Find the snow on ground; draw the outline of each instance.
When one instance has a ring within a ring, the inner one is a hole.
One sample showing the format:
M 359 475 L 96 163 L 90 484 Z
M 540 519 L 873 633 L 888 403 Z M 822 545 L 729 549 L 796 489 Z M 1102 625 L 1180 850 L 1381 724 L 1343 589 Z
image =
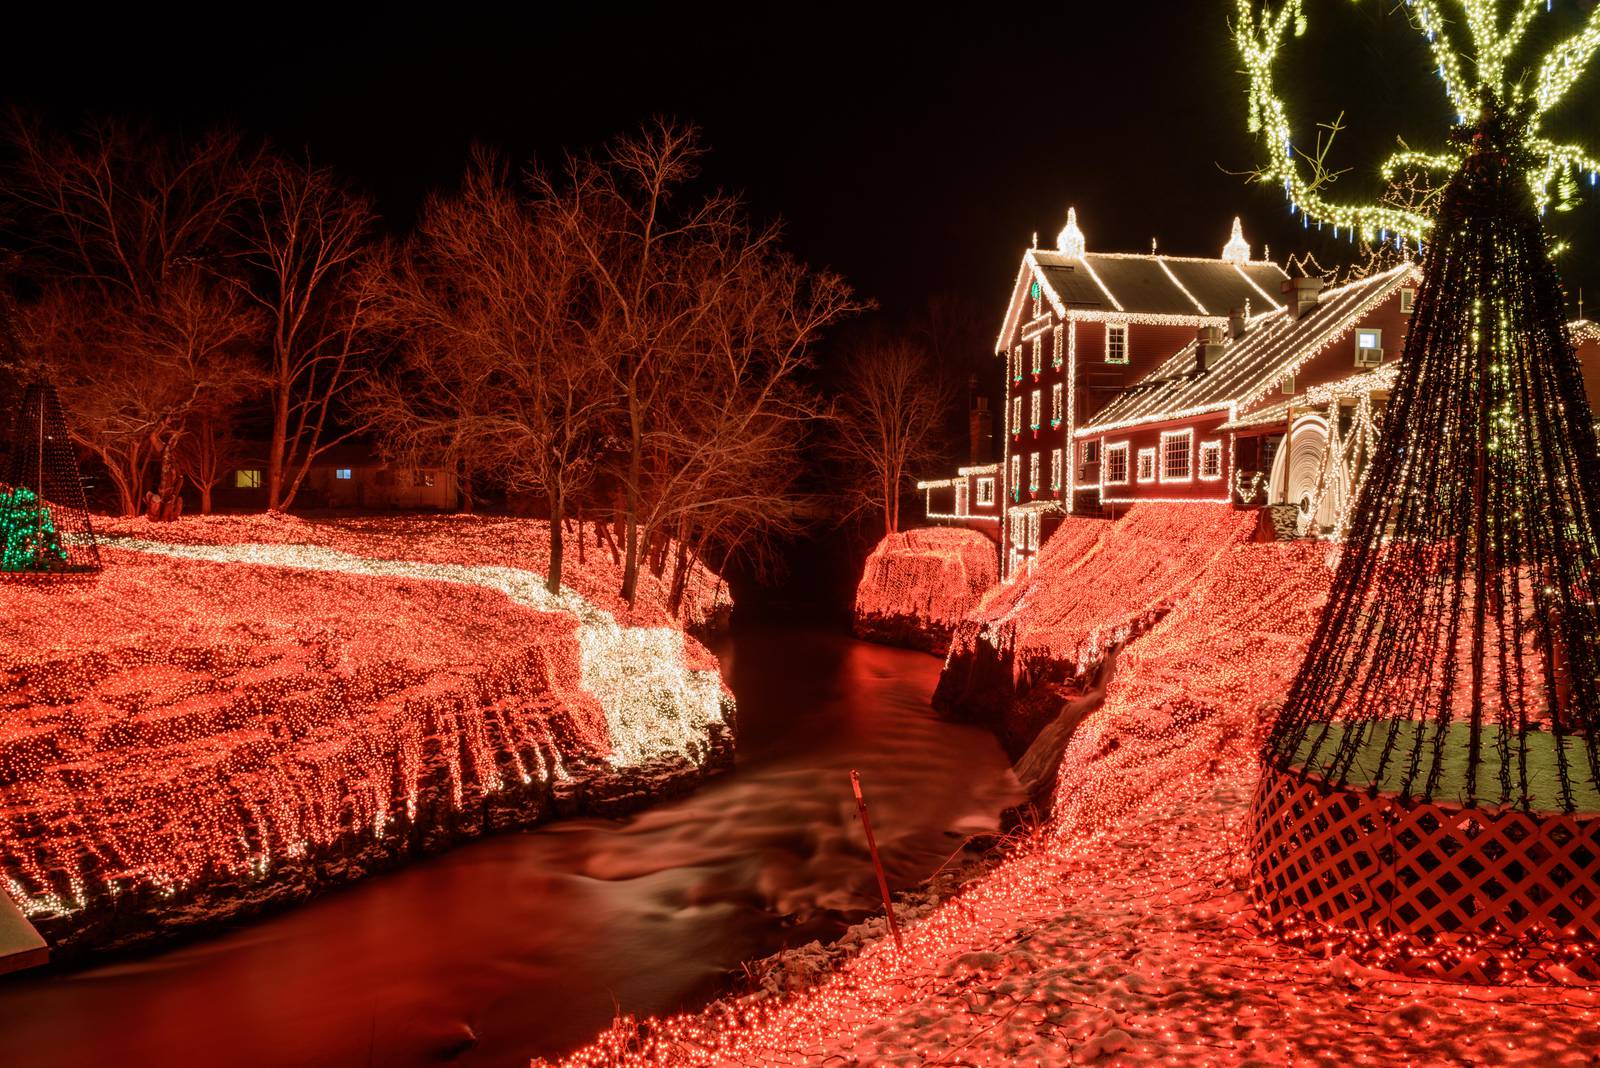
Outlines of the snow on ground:
M 702 1014 L 619 1024 L 565 1064 L 911 1065 L 1203 1064 L 1266 1065 L 1588 1064 L 1600 1036 L 1600 992 L 1590 988 L 1487 988 L 1385 975 L 1338 956 L 1289 947 L 1262 933 L 1245 893 L 1244 840 L 1265 713 L 1282 701 L 1311 633 L 1332 575 L 1325 545 L 1246 543 L 1225 524 L 1201 546 L 1168 546 L 1171 554 L 1209 553 L 1210 564 L 1174 592 L 1171 612 L 1123 652 L 1104 706 L 1091 715 L 1066 748 L 1052 820 L 1024 850 L 929 914 L 906 924 L 904 956 L 881 939 L 814 989 L 782 1001 L 729 1001 Z M 1064 582 L 1050 596 L 1069 596 Z
M 668 757 L 690 767 L 704 760 L 731 702 L 710 654 L 669 619 L 660 580 L 646 576 L 637 608 L 619 620 L 614 593 L 595 601 L 571 587 L 552 597 L 526 563 L 546 534 L 535 521 L 365 520 L 352 526 L 252 517 L 157 524 L 126 520 L 106 525 L 105 572 L 90 581 L 7 584 L 0 633 L 0 885 L 21 908 L 68 933 L 80 911 L 150 913 L 191 887 L 263 879 L 308 857 L 351 856 L 351 842 L 396 851 L 456 826 L 481 827 L 492 798 L 536 814 L 575 762 L 626 769 Z M 609 557 L 590 553 L 595 571 L 573 559 L 569 571 L 578 587 L 602 588 Z M 714 611 L 714 583 L 693 586 L 694 612 Z

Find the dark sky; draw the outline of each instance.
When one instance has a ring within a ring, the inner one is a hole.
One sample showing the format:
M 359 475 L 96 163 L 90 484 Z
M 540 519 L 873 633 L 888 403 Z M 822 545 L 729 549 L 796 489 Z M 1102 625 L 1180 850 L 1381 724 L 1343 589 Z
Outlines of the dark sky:
M 426 189 L 452 183 L 474 138 L 523 159 L 596 143 L 656 112 L 700 123 L 714 151 L 706 169 L 717 183 L 743 191 L 759 217 L 784 219 L 790 247 L 812 263 L 833 266 L 892 313 L 909 311 L 930 293 L 966 293 L 997 324 L 1022 251 L 1034 230 L 1048 246 L 1073 203 L 1093 249 L 1144 251 L 1153 235 L 1172 254 L 1217 255 L 1235 213 L 1274 256 L 1310 248 L 1328 263 L 1348 246 L 1307 239 L 1277 193 L 1223 171 L 1248 169 L 1258 149 L 1244 128 L 1243 84 L 1228 34 L 1229 0 L 1061 1 L 1041 4 L 749 6 L 639 10 L 620 3 L 474 19 L 465 5 L 430 5 L 426 20 L 387 12 L 359 20 L 281 4 L 248 6 L 256 25 L 215 22 L 208 41 L 187 38 L 206 24 L 145 9 L 118 25 L 75 13 L 53 25 L 11 25 L 0 85 L 5 97 L 68 123 L 85 114 L 115 112 L 186 130 L 225 120 L 339 167 L 376 197 L 392 226 L 403 229 Z M 1423 47 L 1382 1 L 1311 0 L 1311 25 L 1280 85 L 1302 127 L 1348 112 L 1337 155 L 1356 168 L 1339 186 L 1353 196 L 1376 191 L 1370 172 L 1397 132 L 1434 145 L 1448 120 Z M 1600 311 L 1600 196 L 1592 196 L 1560 225 L 1576 241 L 1564 271 Z M 1600 72 L 1594 72 L 1554 125 L 1579 131 L 1600 150 Z M 1569 26 L 1593 0 L 1559 0 Z

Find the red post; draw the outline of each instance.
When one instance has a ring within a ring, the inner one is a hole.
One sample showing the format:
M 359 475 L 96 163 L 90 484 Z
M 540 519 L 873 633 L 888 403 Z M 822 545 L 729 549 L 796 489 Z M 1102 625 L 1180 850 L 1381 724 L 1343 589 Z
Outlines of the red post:
M 903 943 L 892 903 L 885 873 L 882 865 L 861 787 L 859 773 L 853 769 L 850 773 L 851 783 L 886 912 L 887 921 L 898 953 L 903 955 Z

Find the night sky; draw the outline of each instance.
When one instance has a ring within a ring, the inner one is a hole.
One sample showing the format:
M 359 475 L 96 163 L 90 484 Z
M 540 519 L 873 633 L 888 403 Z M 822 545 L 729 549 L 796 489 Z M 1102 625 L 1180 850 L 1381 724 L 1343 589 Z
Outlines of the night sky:
M 594 144 L 658 112 L 700 123 L 712 148 L 708 179 L 744 192 L 758 217 L 783 219 L 791 248 L 812 263 L 834 267 L 894 316 L 911 312 L 932 294 L 962 293 L 998 325 L 1020 254 L 1034 232 L 1049 246 L 1073 203 L 1093 250 L 1147 251 L 1153 236 L 1171 254 L 1218 255 L 1233 214 L 1243 215 L 1247 235 L 1281 261 L 1287 251 L 1314 250 L 1326 264 L 1348 255 L 1349 246 L 1302 232 L 1277 192 L 1244 181 L 1259 148 L 1244 127 L 1244 87 L 1229 37 L 1226 0 L 1091 4 L 969 5 L 957 14 L 922 5 L 632 9 L 617 3 L 475 21 L 434 4 L 426 21 L 388 13 L 360 22 L 278 4 L 257 10 L 258 26 L 222 29 L 200 44 L 179 40 L 197 26 L 142 11 L 120 23 L 83 19 L 14 28 L 0 83 L 6 97 L 67 124 L 86 114 L 118 113 L 179 131 L 227 121 L 339 168 L 376 197 L 389 226 L 403 230 L 427 189 L 452 184 L 474 139 L 499 147 L 518 160 Z M 1449 119 L 1422 43 L 1381 0 L 1357 4 L 1319 0 L 1280 85 L 1301 130 L 1347 112 L 1336 155 L 1354 168 L 1337 190 L 1352 197 L 1376 192 L 1375 165 L 1400 133 L 1420 147 L 1437 143 Z M 1581 285 L 1600 311 L 1600 195 L 1559 220 L 1574 246 L 1563 267 L 1574 296 Z M 1551 126 L 1600 145 L 1600 73 L 1593 71 Z M 1569 27 L 1584 3 L 1563 0 Z

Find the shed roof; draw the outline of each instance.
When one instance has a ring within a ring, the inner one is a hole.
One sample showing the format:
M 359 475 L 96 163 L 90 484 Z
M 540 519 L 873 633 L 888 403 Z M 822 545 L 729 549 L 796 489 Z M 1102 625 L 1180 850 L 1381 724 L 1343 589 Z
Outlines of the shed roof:
M 1197 370 L 1194 341 L 1176 353 L 1138 382 L 1128 388 L 1077 432 L 1082 435 L 1130 424 L 1161 421 L 1232 407 L 1241 411 L 1264 399 L 1270 390 L 1319 352 L 1352 330 L 1359 319 L 1405 284 L 1415 284 L 1421 275 L 1414 265 L 1406 264 L 1323 293 L 1316 308 L 1295 320 L 1283 308 L 1252 319 L 1250 328 L 1242 337 L 1225 339 L 1221 352 L 1211 360 L 1206 371 Z

